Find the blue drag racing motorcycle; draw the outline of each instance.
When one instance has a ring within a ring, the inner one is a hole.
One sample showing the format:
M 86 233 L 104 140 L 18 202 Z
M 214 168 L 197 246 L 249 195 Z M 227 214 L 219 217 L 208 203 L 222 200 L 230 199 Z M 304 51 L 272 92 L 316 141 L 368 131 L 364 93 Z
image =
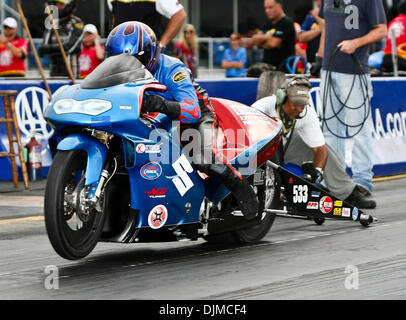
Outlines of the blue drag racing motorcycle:
M 248 178 L 258 196 L 260 209 L 257 218 L 248 221 L 243 217 L 235 200 L 227 189 L 219 182 L 198 172 L 184 152 L 178 122 L 173 122 L 163 114 L 141 114 L 142 101 L 146 94 L 158 94 L 166 88 L 157 82 L 135 57 L 124 54 L 108 58 L 80 84 L 65 87 L 57 91 L 45 112 L 45 118 L 55 131 L 50 144 L 54 154 L 54 158 L 47 181 L 44 204 L 46 228 L 52 246 L 59 255 L 67 259 L 79 259 L 88 255 L 99 241 L 126 243 L 172 241 L 183 239 L 195 240 L 201 237 L 209 241 L 226 241 L 247 243 L 259 241 L 268 233 L 276 216 L 270 209 L 279 207 L 280 172 L 270 165 L 268 160 L 274 155 L 281 139 L 281 124 L 279 120 L 269 117 L 254 109 L 235 102 L 221 99 L 213 99 L 213 104 L 219 116 L 220 127 L 218 137 L 223 152 L 231 159 L 234 166 Z M 240 128 L 245 135 L 242 143 L 233 143 L 229 132 Z

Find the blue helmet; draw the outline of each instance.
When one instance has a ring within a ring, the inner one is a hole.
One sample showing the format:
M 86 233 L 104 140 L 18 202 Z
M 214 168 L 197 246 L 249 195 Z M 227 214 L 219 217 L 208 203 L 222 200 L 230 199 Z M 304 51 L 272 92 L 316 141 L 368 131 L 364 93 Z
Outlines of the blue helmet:
M 153 75 L 159 65 L 161 50 L 155 34 L 151 28 L 145 24 L 137 21 L 128 21 L 130 22 L 125 22 L 115 27 L 110 33 L 107 39 L 106 46 L 106 53 L 107 57 L 125 53 L 135 56 Z

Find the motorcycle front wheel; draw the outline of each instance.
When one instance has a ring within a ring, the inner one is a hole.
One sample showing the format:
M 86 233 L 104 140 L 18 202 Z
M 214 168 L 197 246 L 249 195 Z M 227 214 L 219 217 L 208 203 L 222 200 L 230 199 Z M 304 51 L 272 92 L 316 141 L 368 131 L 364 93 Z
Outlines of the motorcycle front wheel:
M 45 194 L 44 208 L 45 224 L 49 239 L 53 247 L 58 254 L 65 259 L 74 260 L 80 259 L 88 255 L 94 248 L 99 240 L 103 226 L 104 214 L 86 206 L 86 197 L 89 187 L 84 186 L 85 175 L 87 160 L 87 155 L 84 151 L 78 150 L 72 151 L 58 151 L 54 159 L 48 175 Z

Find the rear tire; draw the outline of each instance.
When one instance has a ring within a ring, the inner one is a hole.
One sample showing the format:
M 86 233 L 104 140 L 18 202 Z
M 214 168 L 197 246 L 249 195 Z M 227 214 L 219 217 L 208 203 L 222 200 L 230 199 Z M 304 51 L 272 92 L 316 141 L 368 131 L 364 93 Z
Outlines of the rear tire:
M 104 219 L 104 213 L 91 209 L 87 212 L 82 212 L 77 209 L 80 202 L 80 196 L 85 195 L 84 178 L 86 168 L 87 156 L 84 151 L 74 150 L 76 151 L 58 151 L 54 159 L 48 176 L 45 194 L 44 211 L 46 228 L 50 242 L 57 253 L 62 257 L 66 259 L 73 260 L 80 259 L 88 255 L 94 248 L 99 240 L 103 225 Z M 67 199 L 68 197 L 76 196 L 76 205 L 68 204 Z
M 251 227 L 233 232 L 240 243 L 254 243 L 259 241 L 264 238 L 271 228 L 277 215 L 273 213 L 268 213 L 263 210 L 268 209 L 278 209 L 280 202 L 280 192 L 281 178 L 279 172 L 271 167 L 267 162 L 264 166 L 266 173 L 266 181 L 265 186 L 258 187 L 259 212 L 260 216 L 262 213 L 261 222 Z
M 278 209 L 280 202 L 280 194 L 281 178 L 279 172 L 271 167 L 267 161 L 263 167 L 266 172 L 266 181 L 264 186 L 259 186 L 257 194 L 259 203 L 259 209 L 258 211 L 261 216 L 261 221 L 255 225 L 244 229 L 211 235 L 207 235 L 203 238 L 210 243 L 217 244 L 228 244 L 255 243 L 263 239 L 272 227 L 276 214 L 272 213 L 268 213 L 263 210 L 268 209 Z

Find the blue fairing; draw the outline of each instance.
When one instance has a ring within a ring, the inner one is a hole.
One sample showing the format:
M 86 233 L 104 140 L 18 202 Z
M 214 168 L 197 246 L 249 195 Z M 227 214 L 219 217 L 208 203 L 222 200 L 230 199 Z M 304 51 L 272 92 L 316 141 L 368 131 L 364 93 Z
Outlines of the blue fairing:
M 138 136 L 148 137 L 151 131 L 145 122 L 141 121 L 139 115 L 139 95 L 144 86 L 129 84 L 123 84 L 101 89 L 81 89 L 80 85 L 76 85 L 68 87 L 61 92 L 52 100 L 52 104 L 46 109 L 44 115 L 47 120 L 50 121 L 57 130 L 65 127 L 74 126 L 79 126 L 93 128 L 98 130 L 102 130 L 125 137 L 140 137 Z M 74 101 L 85 101 L 89 99 L 108 101 L 113 105 L 111 109 L 95 116 L 77 112 L 75 113 L 57 114 L 53 107 L 59 100 L 70 99 Z
M 107 153 L 107 148 L 96 139 L 86 135 L 80 134 L 74 134 L 69 136 L 64 139 L 58 144 L 57 149 L 66 151 L 73 150 L 82 150 L 86 151 L 87 155 L 87 164 L 85 176 L 85 186 L 98 182 L 106 157 Z

